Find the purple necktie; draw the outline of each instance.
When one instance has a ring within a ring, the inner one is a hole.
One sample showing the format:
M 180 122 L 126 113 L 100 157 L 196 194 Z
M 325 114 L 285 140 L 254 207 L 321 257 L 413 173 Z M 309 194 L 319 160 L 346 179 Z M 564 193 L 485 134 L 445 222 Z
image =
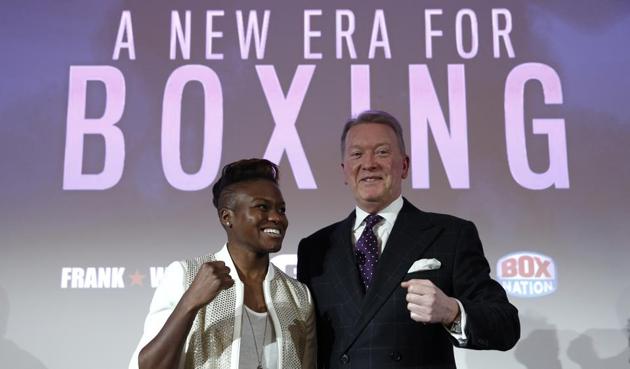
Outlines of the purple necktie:
M 380 215 L 374 214 L 370 214 L 365 219 L 365 227 L 360 237 L 356 242 L 356 247 L 355 252 L 362 280 L 366 291 L 369 287 L 372 281 L 378 259 L 378 241 L 373 231 L 373 227 L 383 219 Z

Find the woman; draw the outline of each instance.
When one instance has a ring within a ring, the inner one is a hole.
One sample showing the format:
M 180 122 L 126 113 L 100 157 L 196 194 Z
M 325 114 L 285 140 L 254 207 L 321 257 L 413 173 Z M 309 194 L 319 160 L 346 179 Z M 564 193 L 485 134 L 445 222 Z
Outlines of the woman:
M 130 368 L 151 369 L 208 368 L 249 368 L 253 369 L 314 368 L 316 352 L 314 312 L 310 293 L 304 285 L 288 276 L 269 262 L 269 253 L 279 251 L 288 225 L 283 197 L 278 186 L 278 169 L 275 164 L 263 159 L 248 159 L 225 165 L 221 177 L 213 187 L 213 204 L 217 208 L 219 219 L 227 235 L 227 243 L 218 253 L 182 262 L 174 262 L 166 269 L 162 282 L 155 292 L 145 324 L 144 333 L 130 364 Z

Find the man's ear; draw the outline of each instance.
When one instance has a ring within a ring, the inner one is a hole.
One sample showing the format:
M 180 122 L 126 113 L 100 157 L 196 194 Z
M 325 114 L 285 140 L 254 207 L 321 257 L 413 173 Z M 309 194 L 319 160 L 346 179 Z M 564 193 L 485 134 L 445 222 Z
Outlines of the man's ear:
M 344 178 L 344 185 L 347 185 L 348 183 L 346 179 L 345 180 L 345 175 L 344 171 L 345 167 L 343 161 L 342 163 L 341 161 L 340 166 L 342 170 L 342 174 Z
M 409 157 L 406 155 L 405 154 L 403 161 L 403 165 L 402 176 L 401 174 L 402 179 L 406 179 L 408 175 L 409 171 L 410 161 Z

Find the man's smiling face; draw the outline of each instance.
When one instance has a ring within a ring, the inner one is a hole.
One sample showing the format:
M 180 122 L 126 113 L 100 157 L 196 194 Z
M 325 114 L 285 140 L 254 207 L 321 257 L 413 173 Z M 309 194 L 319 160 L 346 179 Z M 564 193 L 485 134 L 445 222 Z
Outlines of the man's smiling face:
M 358 206 L 367 212 L 374 213 L 379 211 L 387 206 L 401 194 L 401 181 L 408 176 L 409 159 L 401 150 L 394 130 L 385 124 L 375 123 L 360 123 L 350 128 L 347 134 L 342 165 L 346 184 L 350 186 Z

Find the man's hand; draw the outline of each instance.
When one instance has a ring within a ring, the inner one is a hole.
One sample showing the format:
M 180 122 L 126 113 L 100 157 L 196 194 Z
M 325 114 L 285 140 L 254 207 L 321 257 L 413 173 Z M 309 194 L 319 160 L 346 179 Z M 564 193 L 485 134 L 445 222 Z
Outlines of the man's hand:
M 422 279 L 413 279 L 401 283 L 401 287 L 406 288 L 407 292 L 406 299 L 408 303 L 406 308 L 409 310 L 411 319 L 417 322 L 428 323 L 441 323 L 446 326 L 450 326 L 460 313 L 457 301 L 453 298 L 446 295 L 436 286 L 430 280 Z

